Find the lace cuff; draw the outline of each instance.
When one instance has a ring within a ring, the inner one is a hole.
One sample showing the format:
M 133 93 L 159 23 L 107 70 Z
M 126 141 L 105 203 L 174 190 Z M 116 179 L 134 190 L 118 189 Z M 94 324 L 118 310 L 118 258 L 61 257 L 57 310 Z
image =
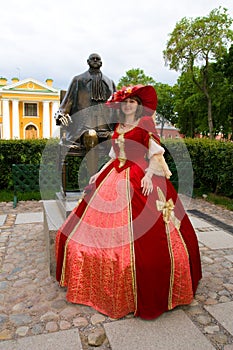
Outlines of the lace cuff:
M 168 179 L 170 178 L 172 174 L 164 158 L 163 154 L 154 154 L 150 159 L 149 164 L 149 166 L 146 170 L 146 175 L 150 177 L 150 179 L 153 175 L 164 176 Z

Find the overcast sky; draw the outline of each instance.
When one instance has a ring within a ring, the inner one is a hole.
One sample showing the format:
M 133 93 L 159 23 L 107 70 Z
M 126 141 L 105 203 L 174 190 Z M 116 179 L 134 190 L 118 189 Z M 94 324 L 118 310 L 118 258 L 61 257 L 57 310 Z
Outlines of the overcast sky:
M 97 52 L 101 56 L 103 61 L 102 72 L 117 83 L 122 76 L 129 70 L 133 68 L 141 68 L 145 74 L 154 78 L 157 82 L 166 83 L 171 85 L 175 84 L 178 74 L 168 69 L 165 65 L 162 52 L 166 47 L 167 41 L 177 22 L 184 17 L 193 18 L 200 16 L 208 16 L 210 11 L 221 6 L 228 9 L 228 13 L 233 19 L 233 0 L 175 0 L 158 1 L 154 0 L 112 0 L 37 0 L 8 0 L 2 1 L 0 10 L 1 16 L 0 39 L 1 46 L 0 67 L 0 76 L 7 78 L 10 82 L 12 77 L 17 77 L 21 79 L 34 78 L 43 82 L 48 78 L 52 78 L 54 82 L 54 87 L 66 89 L 74 75 L 80 74 L 88 69 L 87 60 L 89 54 Z

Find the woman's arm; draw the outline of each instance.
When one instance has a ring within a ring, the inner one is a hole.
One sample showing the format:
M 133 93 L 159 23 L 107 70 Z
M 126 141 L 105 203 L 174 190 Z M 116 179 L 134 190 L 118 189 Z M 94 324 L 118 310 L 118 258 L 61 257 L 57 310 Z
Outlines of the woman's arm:
M 170 171 L 166 162 L 163 155 L 164 153 L 164 149 L 153 140 L 152 139 L 150 140 L 148 156 L 149 158 L 149 165 L 147 169 L 145 171 L 145 175 L 142 179 L 141 181 L 142 193 L 145 195 L 149 195 L 153 190 L 153 186 L 152 179 L 153 175 L 163 176 L 169 179 L 172 174 Z

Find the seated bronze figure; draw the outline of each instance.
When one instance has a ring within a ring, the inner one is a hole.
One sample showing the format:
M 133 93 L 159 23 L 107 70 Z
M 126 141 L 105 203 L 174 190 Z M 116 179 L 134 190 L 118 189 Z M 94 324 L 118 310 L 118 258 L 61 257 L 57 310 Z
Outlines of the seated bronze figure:
M 105 103 L 112 94 L 116 90 L 114 82 L 103 74 L 100 69 L 102 65 L 101 57 L 98 54 L 92 53 L 87 60 L 89 67 L 87 71 L 73 78 L 64 97 L 62 95 L 60 107 L 55 116 L 56 120 L 56 124 L 61 126 L 61 145 L 67 148 L 70 152 L 74 151 L 81 152 L 86 154 L 99 143 L 109 139 L 113 128 L 115 116 L 113 112 L 110 108 L 106 107 Z M 90 176 L 97 171 L 97 156 L 92 152 L 87 158 L 87 165 Z

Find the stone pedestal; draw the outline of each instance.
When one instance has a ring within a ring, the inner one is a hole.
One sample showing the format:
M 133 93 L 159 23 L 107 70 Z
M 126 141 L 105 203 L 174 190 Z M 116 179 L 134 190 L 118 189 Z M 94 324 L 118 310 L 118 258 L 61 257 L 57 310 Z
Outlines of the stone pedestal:
M 56 233 L 70 213 L 77 204 L 78 200 L 82 194 L 78 192 L 70 193 L 64 198 L 61 193 L 56 194 L 56 200 L 47 200 L 43 201 L 44 221 L 44 227 L 45 239 L 46 243 L 47 255 L 49 263 L 50 275 L 55 276 L 56 269 L 55 250 L 55 243 Z
M 61 192 L 57 192 L 59 193 L 56 193 L 56 201 L 59 208 L 64 219 L 65 220 L 69 215 L 75 206 L 77 205 L 78 201 L 82 195 L 82 192 L 67 192 L 65 197 Z

